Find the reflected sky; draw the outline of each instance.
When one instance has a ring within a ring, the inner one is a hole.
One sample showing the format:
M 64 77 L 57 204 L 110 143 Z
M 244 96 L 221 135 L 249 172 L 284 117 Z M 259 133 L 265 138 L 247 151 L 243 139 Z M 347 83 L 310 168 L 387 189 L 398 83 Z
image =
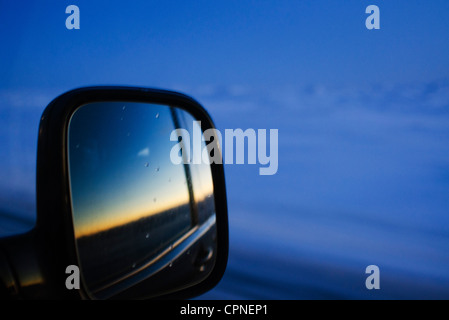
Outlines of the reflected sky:
M 169 208 L 188 203 L 189 197 L 183 166 L 173 165 L 170 160 L 170 152 L 172 145 L 168 139 L 174 127 L 169 107 L 165 106 L 137 103 L 105 102 L 91 104 L 80 107 L 72 116 L 69 128 L 69 151 L 70 173 L 73 214 L 76 236 L 78 237 L 103 230 L 163 211 Z

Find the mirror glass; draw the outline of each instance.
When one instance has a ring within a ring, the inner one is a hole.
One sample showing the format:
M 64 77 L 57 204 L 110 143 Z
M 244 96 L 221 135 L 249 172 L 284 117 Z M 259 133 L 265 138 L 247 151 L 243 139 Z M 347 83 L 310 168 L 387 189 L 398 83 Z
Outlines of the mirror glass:
M 91 298 L 109 298 L 115 296 L 136 298 L 156 296 L 195 284 L 206 278 L 214 266 L 216 254 L 216 237 L 214 193 L 210 164 L 192 164 L 189 160 L 190 134 L 201 125 L 188 112 L 175 107 L 144 103 L 114 101 L 90 103 L 79 107 L 73 114 L 69 122 L 67 150 L 73 223 L 78 257 L 83 284 Z M 172 148 L 183 146 L 177 154 L 184 160 L 178 165 L 171 160 Z M 174 133 L 177 141 L 170 140 Z M 203 148 L 205 141 L 200 141 Z

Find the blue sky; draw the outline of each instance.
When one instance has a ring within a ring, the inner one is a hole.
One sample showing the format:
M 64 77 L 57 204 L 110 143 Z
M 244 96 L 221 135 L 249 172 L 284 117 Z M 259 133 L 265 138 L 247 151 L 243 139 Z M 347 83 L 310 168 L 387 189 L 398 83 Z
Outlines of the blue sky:
M 449 45 L 445 36 L 449 31 L 448 15 L 449 3 L 443 0 L 423 1 L 317 1 L 142 1 L 138 2 L 82 1 L 69 2 L 53 1 L 1 2 L 0 7 L 1 35 L 7 47 L 0 54 L 3 61 L 1 83 L 3 87 L 71 87 L 88 84 L 129 84 L 167 87 L 187 83 L 196 85 L 207 84 L 246 84 L 257 85 L 322 83 L 331 85 L 338 84 L 402 82 L 411 82 L 444 77 L 449 69 Z M 381 14 L 381 29 L 370 31 L 365 28 L 365 8 L 370 4 L 378 4 Z M 75 4 L 80 7 L 81 30 L 67 30 L 65 26 L 65 6 Z

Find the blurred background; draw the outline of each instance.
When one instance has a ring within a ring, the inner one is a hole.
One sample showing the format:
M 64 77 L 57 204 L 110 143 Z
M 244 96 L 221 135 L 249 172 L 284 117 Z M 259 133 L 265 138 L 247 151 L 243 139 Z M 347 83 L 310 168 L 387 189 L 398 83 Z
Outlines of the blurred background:
M 449 41 L 449 2 L 444 0 L 385 1 L 381 0 L 239 1 L 5 1 L 0 3 L 0 35 L 3 43 L 0 52 L 0 210 L 4 217 L 0 234 L 8 235 L 28 230 L 36 223 L 35 179 L 38 123 L 43 110 L 52 99 L 68 90 L 88 85 L 130 85 L 176 90 L 194 97 L 209 111 L 218 129 L 279 129 L 279 170 L 274 176 L 259 176 L 259 165 L 226 165 L 230 231 L 230 253 L 227 271 L 217 287 L 198 299 L 449 299 Z M 380 8 L 380 30 L 367 30 L 365 8 L 373 3 Z M 80 8 L 80 30 L 68 30 L 65 25 L 67 6 L 73 4 Z M 367 290 L 365 268 L 373 264 L 380 268 L 380 290 Z

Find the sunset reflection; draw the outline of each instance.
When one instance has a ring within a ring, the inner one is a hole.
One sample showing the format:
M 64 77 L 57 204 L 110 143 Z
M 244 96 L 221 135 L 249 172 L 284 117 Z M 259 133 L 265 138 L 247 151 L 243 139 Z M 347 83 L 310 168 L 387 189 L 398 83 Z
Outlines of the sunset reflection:
M 147 267 L 182 238 L 193 232 L 215 214 L 211 170 L 209 165 L 172 164 L 170 152 L 174 144 L 169 138 L 171 132 L 181 125 L 188 130 L 192 129 L 193 119 L 187 112 L 167 106 L 141 103 L 111 102 L 99 102 L 82 106 L 75 111 L 69 123 L 68 140 L 69 171 L 73 224 L 82 275 L 92 292 L 96 292 Z
M 170 161 L 169 156 L 171 147 L 167 142 L 167 137 L 174 128 L 169 107 L 134 103 L 97 103 L 79 108 L 72 117 L 69 129 L 69 144 L 70 174 L 74 225 L 76 237 L 82 237 L 162 212 L 189 202 L 189 195 L 183 167 L 174 165 Z

